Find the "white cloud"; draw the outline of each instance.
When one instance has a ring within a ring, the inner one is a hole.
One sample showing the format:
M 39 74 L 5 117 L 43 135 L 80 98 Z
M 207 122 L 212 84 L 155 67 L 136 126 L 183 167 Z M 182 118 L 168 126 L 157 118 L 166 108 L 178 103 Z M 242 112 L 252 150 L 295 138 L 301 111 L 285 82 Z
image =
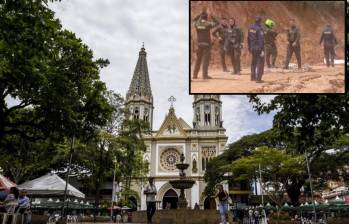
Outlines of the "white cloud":
M 50 7 L 56 12 L 56 16 L 61 20 L 63 27 L 76 33 L 93 51 L 96 58 L 108 58 L 112 63 L 101 71 L 101 79 L 106 83 L 108 88 L 125 95 L 130 83 L 131 79 L 138 57 L 138 53 L 144 40 L 147 53 L 148 66 L 154 99 L 154 128 L 159 128 L 169 108 L 168 98 L 172 95 L 177 98 L 175 105 L 177 116 L 183 117 L 190 125 L 192 121 L 192 96 L 188 96 L 188 49 L 189 36 L 188 19 L 188 0 L 151 0 L 135 1 L 113 0 L 66 0 L 66 1 L 51 3 Z M 246 96 L 223 96 L 223 109 L 224 125 L 229 135 L 229 141 L 236 140 L 244 135 L 270 128 L 272 116 L 258 117 L 256 113 L 251 111 L 251 106 Z

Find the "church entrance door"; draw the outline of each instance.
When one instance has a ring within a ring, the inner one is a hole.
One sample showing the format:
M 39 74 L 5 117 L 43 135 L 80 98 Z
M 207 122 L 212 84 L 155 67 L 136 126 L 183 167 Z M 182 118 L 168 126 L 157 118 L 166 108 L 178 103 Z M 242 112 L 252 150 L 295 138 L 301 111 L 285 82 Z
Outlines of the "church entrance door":
M 173 189 L 169 189 L 164 195 L 162 204 L 162 208 L 165 209 L 176 209 L 177 207 L 178 198 L 177 194 Z

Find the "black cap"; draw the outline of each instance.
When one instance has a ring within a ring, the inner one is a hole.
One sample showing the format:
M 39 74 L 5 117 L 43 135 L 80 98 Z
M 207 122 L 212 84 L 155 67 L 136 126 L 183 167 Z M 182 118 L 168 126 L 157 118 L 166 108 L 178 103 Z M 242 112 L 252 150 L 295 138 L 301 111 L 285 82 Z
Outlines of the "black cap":
M 262 17 L 258 15 L 259 16 L 256 16 L 255 20 L 258 24 L 259 23 L 262 21 Z
M 204 19 L 208 19 L 208 15 L 207 12 L 202 12 L 201 14 L 201 18 Z

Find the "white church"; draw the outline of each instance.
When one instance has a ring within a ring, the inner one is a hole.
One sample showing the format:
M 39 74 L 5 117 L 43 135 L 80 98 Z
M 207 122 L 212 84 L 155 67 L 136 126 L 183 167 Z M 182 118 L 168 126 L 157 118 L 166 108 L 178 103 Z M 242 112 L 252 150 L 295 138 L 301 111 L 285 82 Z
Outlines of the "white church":
M 126 104 L 131 113 L 132 119 L 141 119 L 149 122 L 152 131 L 150 135 L 145 135 L 144 139 L 147 149 L 144 155 L 144 160 L 148 161 L 150 165 L 150 171 L 149 176 L 154 177 L 154 182 L 158 192 L 156 196 L 158 210 L 170 205 L 171 208 L 176 208 L 176 203 L 179 196 L 179 191 L 175 189 L 169 184 L 169 180 L 177 179 L 179 176 L 179 172 L 176 168 L 175 164 L 179 162 L 181 152 L 185 155 L 185 163 L 191 164 L 186 172 L 186 176 L 196 181 L 191 189 L 187 189 L 185 192 L 189 207 L 193 208 L 197 202 L 201 208 L 216 208 L 216 203 L 214 199 L 206 198 L 203 193 L 205 187 L 204 174 L 206 169 L 206 165 L 211 158 L 215 157 L 223 152 L 228 138 L 222 125 L 222 103 L 219 95 L 194 95 L 193 100 L 193 120 L 191 125 L 176 115 L 175 107 L 171 105 L 158 131 L 153 129 L 153 114 L 154 112 L 153 99 L 147 65 L 146 54 L 145 48 L 143 46 L 140 51 L 138 61 L 126 97 Z M 142 184 L 136 182 L 132 185 L 132 189 L 139 194 L 135 200 L 137 200 L 138 209 L 146 210 L 145 196 L 143 192 L 144 183 Z M 170 97 L 168 101 L 174 101 L 174 97 Z

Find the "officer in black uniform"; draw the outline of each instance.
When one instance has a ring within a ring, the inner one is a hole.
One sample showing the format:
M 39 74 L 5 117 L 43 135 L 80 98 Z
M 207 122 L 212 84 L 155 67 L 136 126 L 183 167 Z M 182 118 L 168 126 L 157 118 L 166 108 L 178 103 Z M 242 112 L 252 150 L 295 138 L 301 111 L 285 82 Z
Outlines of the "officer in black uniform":
M 194 19 L 194 25 L 196 29 L 197 33 L 197 41 L 198 47 L 196 63 L 195 64 L 193 78 L 197 80 L 198 73 L 202 63 L 203 65 L 203 79 L 207 79 L 212 78 L 208 76 L 208 70 L 210 59 L 210 53 L 212 44 L 211 41 L 211 29 L 214 28 L 219 25 L 219 23 L 213 16 L 211 21 L 208 20 L 208 13 L 204 11 Z
M 219 43 L 220 49 L 219 48 L 220 54 L 220 58 L 224 72 L 229 72 L 227 69 L 227 67 L 225 61 L 225 57 L 226 51 L 224 48 L 225 40 L 226 42 L 227 32 L 228 26 L 227 21 L 225 17 L 224 16 L 221 20 L 221 24 L 213 31 L 213 36 L 219 39 Z
M 248 47 L 249 51 L 252 55 L 251 70 L 251 79 L 252 81 L 256 81 L 258 83 L 262 82 L 262 77 L 264 70 L 264 53 L 264 32 L 261 25 L 262 17 L 258 16 L 257 15 L 255 23 L 250 26 L 248 34 Z
M 275 68 L 275 64 L 277 55 L 277 49 L 275 41 L 278 34 L 273 28 L 274 24 L 275 23 L 271 20 L 269 18 L 266 22 L 265 41 L 265 47 L 266 59 L 267 67 L 270 68 Z M 270 57 L 271 59 L 271 64 L 270 61 Z
M 229 24 L 225 46 L 225 50 L 226 48 L 231 59 L 234 70 L 233 74 L 237 74 L 240 75 L 241 67 L 240 56 L 241 58 L 241 50 L 243 46 L 243 42 L 244 36 L 243 31 L 237 26 L 234 18 L 230 18 L 229 20 Z
M 288 44 L 287 49 L 287 54 L 284 69 L 288 69 L 289 67 L 289 63 L 291 59 L 293 53 L 295 53 L 298 65 L 298 68 L 301 69 L 301 57 L 300 38 L 300 32 L 298 28 L 296 27 L 294 18 L 293 20 L 292 18 L 290 21 L 290 27 L 287 31 Z
M 331 62 L 332 67 L 334 67 L 335 49 L 334 49 L 337 44 L 337 40 L 333 31 L 330 24 L 327 24 L 323 32 L 322 33 L 320 41 L 320 46 L 324 41 L 324 52 L 326 60 L 326 64 L 328 68 L 329 67 Z

